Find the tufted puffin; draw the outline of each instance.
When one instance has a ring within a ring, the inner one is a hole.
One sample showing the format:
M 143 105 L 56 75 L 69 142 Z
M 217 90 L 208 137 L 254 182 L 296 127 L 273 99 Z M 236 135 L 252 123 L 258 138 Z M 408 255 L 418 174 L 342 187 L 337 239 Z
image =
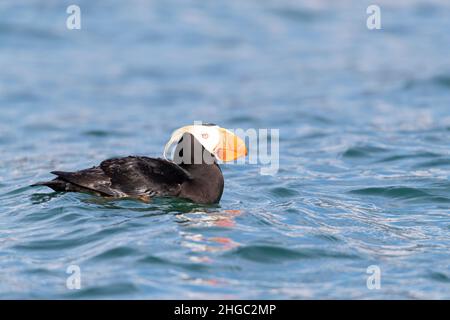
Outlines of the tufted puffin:
M 141 156 L 130 156 L 105 160 L 98 166 L 74 172 L 55 171 L 50 172 L 58 177 L 50 181 L 36 183 L 31 186 L 47 186 L 56 191 L 93 193 L 100 196 L 116 198 L 126 197 L 139 199 L 147 201 L 154 197 L 177 197 L 187 199 L 197 203 L 210 204 L 219 202 L 223 193 L 224 179 L 217 161 L 232 161 L 248 154 L 244 141 L 230 131 L 213 124 L 196 124 L 194 125 L 186 126 L 174 131 L 164 150 L 164 159 Z M 168 160 L 168 153 L 176 146 L 173 156 L 173 160 Z

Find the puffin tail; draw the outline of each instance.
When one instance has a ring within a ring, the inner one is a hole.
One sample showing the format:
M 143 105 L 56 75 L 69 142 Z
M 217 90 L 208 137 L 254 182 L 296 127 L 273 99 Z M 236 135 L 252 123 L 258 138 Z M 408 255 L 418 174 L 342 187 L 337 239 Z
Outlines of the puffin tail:
M 31 187 L 42 186 L 46 186 L 54 190 L 55 191 L 66 191 L 67 182 L 57 178 L 56 179 L 49 181 L 44 181 L 35 183 L 31 185 Z

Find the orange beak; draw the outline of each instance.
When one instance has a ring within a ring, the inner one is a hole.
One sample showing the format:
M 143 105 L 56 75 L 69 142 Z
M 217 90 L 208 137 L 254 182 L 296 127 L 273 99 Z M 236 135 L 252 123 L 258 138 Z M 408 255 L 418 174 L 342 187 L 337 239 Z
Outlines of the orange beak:
M 221 136 L 221 140 L 218 146 L 215 151 L 215 155 L 223 162 L 232 161 L 247 155 L 248 153 L 246 146 L 244 141 L 234 134 L 226 129 L 220 128 Z

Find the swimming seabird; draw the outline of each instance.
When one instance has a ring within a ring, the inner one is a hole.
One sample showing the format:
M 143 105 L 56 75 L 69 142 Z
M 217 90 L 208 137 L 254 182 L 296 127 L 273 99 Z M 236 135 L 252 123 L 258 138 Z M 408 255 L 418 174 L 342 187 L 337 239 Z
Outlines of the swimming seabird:
M 130 156 L 105 160 L 98 165 L 91 168 L 73 172 L 56 171 L 50 172 L 58 177 L 50 181 L 36 183 L 32 186 L 47 186 L 56 191 L 71 192 L 84 192 L 93 193 L 100 196 L 116 198 L 127 197 L 148 200 L 154 197 L 175 197 L 187 199 L 197 203 L 210 204 L 219 202 L 223 193 L 224 179 L 217 161 L 231 161 L 248 154 L 244 141 L 230 131 L 213 124 L 197 124 L 180 128 L 173 133 L 164 150 L 164 159 L 141 156 Z M 173 160 L 168 160 L 168 154 L 174 145 L 176 145 Z

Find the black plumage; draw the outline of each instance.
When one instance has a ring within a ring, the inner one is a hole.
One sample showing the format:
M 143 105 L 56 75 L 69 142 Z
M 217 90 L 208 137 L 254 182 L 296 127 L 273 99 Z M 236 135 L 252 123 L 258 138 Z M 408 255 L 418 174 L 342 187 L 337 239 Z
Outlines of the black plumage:
M 54 180 L 36 183 L 32 186 L 47 186 L 56 191 L 77 192 L 88 192 L 107 197 L 128 197 L 146 200 L 156 197 L 166 196 L 184 198 L 197 203 L 217 203 L 221 198 L 224 186 L 224 180 L 221 170 L 216 161 L 204 161 L 208 156 L 213 157 L 191 134 L 185 133 L 178 143 L 175 153 L 174 162 L 159 158 L 153 158 L 142 156 L 130 156 L 105 160 L 98 166 L 74 172 L 55 171 L 51 172 L 57 176 Z M 201 163 L 194 163 L 194 157 L 199 152 L 207 156 L 195 159 L 201 159 Z M 187 150 L 191 151 L 187 157 L 183 157 L 183 150 Z

